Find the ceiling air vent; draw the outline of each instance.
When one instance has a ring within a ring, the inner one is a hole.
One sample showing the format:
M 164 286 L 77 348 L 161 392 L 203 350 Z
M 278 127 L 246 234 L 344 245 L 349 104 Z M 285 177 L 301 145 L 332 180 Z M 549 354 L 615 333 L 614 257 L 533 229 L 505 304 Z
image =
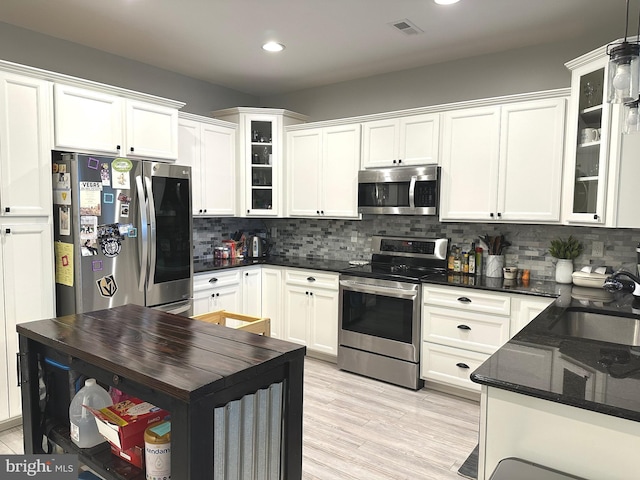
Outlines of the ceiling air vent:
M 419 28 L 414 24 L 407 19 L 402 19 L 404 20 L 400 20 L 393 22 L 389 23 L 389 25 L 406 35 L 410 36 L 420 34 L 425 32 Z

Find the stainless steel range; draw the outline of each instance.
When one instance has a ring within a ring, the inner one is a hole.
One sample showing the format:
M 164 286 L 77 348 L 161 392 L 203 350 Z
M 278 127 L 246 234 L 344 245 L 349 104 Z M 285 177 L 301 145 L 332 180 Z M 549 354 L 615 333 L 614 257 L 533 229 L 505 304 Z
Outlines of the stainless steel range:
M 407 238 L 374 236 L 372 240 L 373 253 L 370 264 L 348 269 L 340 275 L 338 368 L 413 389 L 422 388 L 423 384 L 419 374 L 421 331 L 421 278 L 434 273 L 440 274 L 446 272 L 447 239 Z

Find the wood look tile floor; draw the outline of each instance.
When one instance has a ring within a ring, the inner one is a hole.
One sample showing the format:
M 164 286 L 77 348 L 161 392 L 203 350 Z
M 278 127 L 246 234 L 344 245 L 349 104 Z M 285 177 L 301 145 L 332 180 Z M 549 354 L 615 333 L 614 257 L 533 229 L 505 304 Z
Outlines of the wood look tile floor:
M 433 480 L 463 479 L 456 472 L 477 444 L 478 436 L 479 406 L 477 402 L 426 389 L 416 392 L 338 370 L 335 364 L 307 357 L 305 363 L 303 480 L 394 480 L 398 479 Z M 23 453 L 22 431 L 19 426 L 0 433 L 0 454 Z

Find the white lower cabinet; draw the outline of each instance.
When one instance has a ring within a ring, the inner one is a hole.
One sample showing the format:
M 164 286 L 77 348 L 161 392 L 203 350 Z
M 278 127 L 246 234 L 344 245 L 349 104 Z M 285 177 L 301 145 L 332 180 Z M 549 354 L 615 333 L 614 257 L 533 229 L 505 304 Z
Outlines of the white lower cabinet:
M 21 415 L 21 394 L 16 380 L 18 343 L 16 329 L 16 324 L 55 316 L 52 226 L 45 222 L 32 224 L 2 223 L 0 233 L 1 244 L 0 255 L 0 329 L 4 335 L 0 343 L 0 422 Z
M 240 313 L 257 317 L 262 317 L 262 280 L 261 267 L 259 266 L 243 268 L 241 273 L 242 293 L 242 309 Z
M 283 300 L 284 319 L 283 339 L 296 343 L 306 345 L 308 350 L 332 356 L 337 356 L 338 310 L 338 274 L 297 269 L 285 269 Z
M 263 266 L 261 269 L 261 285 L 262 289 L 261 302 L 262 317 L 270 318 L 271 332 L 271 337 L 283 339 L 283 322 L 282 267 Z
M 430 382 L 475 392 L 480 392 L 481 386 L 470 380 L 470 374 L 548 306 L 555 301 L 555 298 L 484 291 L 470 288 L 428 285 L 423 285 L 422 327 L 423 337 L 421 356 L 421 377 Z M 531 351 L 532 361 L 541 362 L 551 361 L 545 352 Z M 508 350 L 501 350 L 501 354 L 508 355 Z
M 423 324 L 423 341 L 421 355 L 421 375 L 425 380 L 473 391 L 480 392 L 480 385 L 470 381 L 470 374 L 505 342 L 509 339 L 509 332 L 511 309 L 511 297 L 506 294 L 492 293 L 465 288 L 424 285 L 423 290 L 422 320 Z
M 194 289 L 193 311 L 194 315 L 198 315 L 217 310 L 226 310 L 237 313 L 242 313 L 242 291 L 241 274 L 240 269 L 233 269 L 233 270 L 210 272 L 203 274 L 194 275 Z

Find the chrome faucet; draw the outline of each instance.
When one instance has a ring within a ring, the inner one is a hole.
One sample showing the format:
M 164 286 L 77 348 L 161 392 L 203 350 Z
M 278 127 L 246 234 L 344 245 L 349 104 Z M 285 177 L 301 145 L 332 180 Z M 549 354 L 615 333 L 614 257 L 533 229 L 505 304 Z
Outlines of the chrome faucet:
M 603 288 L 610 292 L 614 292 L 618 291 L 630 293 L 634 295 L 636 301 L 640 301 L 640 278 L 625 270 L 620 270 L 607 277 L 604 282 Z M 619 278 L 621 277 L 628 277 L 626 278 Z

